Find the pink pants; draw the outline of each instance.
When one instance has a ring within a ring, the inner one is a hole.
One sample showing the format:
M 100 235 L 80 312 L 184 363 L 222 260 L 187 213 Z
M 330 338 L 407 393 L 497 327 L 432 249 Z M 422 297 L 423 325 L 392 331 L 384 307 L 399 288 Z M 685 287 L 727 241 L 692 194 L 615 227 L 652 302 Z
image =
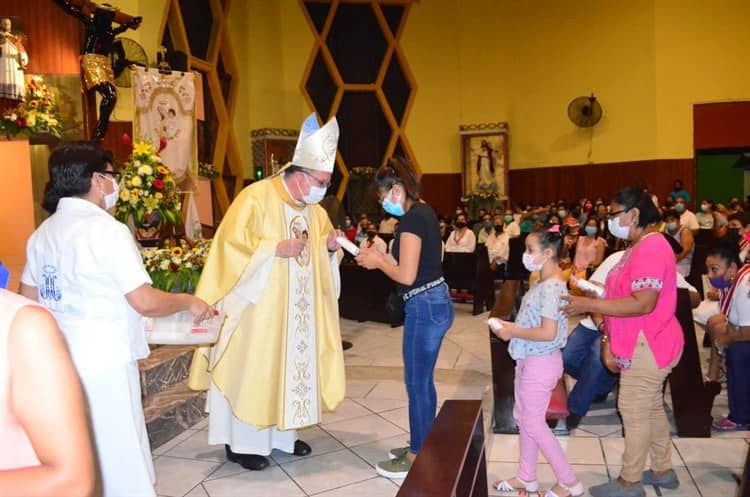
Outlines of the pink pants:
M 520 463 L 517 477 L 527 482 L 536 480 L 536 469 L 539 449 L 550 464 L 559 483 L 571 486 L 577 482 L 575 475 L 559 443 L 546 423 L 546 413 L 552 392 L 563 372 L 562 353 L 556 352 L 550 355 L 538 356 L 531 356 L 516 362 L 514 386 L 515 407 L 513 413 L 519 427 Z

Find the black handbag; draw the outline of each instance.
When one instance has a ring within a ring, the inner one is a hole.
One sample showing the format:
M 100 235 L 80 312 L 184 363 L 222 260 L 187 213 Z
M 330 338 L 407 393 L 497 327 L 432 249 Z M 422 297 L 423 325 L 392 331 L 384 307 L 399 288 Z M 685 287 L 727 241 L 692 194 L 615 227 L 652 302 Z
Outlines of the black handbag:
M 393 289 L 386 299 L 385 306 L 386 313 L 392 326 L 399 326 L 403 324 L 405 319 L 404 302 L 402 296 L 398 294 L 397 290 Z

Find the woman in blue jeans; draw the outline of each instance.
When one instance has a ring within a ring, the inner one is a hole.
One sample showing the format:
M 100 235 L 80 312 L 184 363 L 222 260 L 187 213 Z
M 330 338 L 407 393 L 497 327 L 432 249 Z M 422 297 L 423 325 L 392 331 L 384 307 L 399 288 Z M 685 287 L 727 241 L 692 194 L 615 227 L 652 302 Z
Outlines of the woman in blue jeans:
M 380 475 L 391 478 L 404 478 L 434 421 L 437 404 L 437 399 L 433 376 L 435 365 L 444 335 L 453 323 L 454 311 L 448 288 L 443 277 L 441 258 L 441 242 L 439 224 L 435 211 L 420 199 L 418 177 L 410 163 L 402 158 L 393 158 L 377 172 L 375 180 L 381 205 L 386 212 L 400 219 L 391 255 L 387 255 L 373 249 L 362 249 L 356 261 L 366 269 L 377 269 L 396 282 L 403 301 L 405 314 L 403 348 L 405 379 L 409 402 L 410 446 L 389 451 L 389 460 L 378 463 L 376 469 Z

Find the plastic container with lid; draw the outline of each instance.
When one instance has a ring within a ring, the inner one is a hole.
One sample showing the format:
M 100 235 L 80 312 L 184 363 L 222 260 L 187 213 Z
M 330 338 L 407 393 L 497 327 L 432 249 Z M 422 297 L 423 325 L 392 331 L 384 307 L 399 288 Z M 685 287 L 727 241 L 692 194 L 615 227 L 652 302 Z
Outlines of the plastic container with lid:
M 187 311 L 179 312 L 169 316 L 154 318 L 144 318 L 144 326 L 147 342 L 151 344 L 168 345 L 186 345 L 213 344 L 218 340 L 219 332 L 226 316 L 224 312 L 214 311 L 214 316 L 195 325 L 193 315 Z

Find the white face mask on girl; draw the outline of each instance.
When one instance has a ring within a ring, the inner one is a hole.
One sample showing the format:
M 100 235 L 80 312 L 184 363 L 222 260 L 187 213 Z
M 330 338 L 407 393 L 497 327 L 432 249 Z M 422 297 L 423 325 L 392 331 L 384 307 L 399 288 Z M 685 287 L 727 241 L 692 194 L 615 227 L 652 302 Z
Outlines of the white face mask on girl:
M 100 174 L 101 177 L 105 177 L 112 183 L 113 187 L 113 192 L 109 194 L 104 194 L 104 209 L 108 210 L 114 207 L 119 197 L 119 185 L 114 179 L 109 177 L 104 174 Z
M 534 263 L 535 256 L 525 251 L 522 255 L 522 262 L 524 266 L 527 270 L 531 272 L 539 271 L 543 268 L 543 263 Z
M 622 226 L 620 223 L 620 216 L 608 219 L 608 229 L 611 234 L 616 237 L 622 239 L 627 240 L 630 232 L 630 226 Z

